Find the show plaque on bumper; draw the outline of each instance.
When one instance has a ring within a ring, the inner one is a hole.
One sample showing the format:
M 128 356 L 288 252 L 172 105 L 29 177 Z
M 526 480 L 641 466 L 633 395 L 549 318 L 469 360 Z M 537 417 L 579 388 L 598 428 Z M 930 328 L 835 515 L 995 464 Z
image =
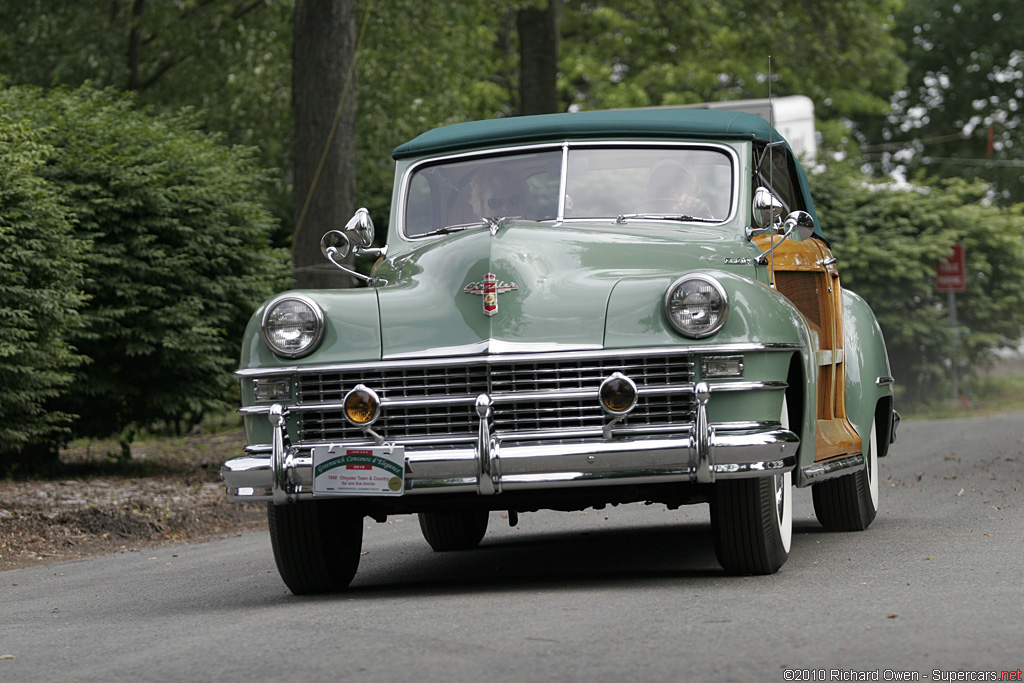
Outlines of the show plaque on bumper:
M 405 448 L 399 445 L 353 448 L 332 444 L 313 447 L 312 452 L 313 482 L 312 487 L 314 494 L 343 495 L 351 496 L 366 495 L 394 496 L 404 494 Z

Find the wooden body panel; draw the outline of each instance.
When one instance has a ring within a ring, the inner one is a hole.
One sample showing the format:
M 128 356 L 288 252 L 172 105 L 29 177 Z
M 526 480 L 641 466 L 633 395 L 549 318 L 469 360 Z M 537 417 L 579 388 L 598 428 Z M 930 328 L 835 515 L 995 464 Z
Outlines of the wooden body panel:
M 847 418 L 845 388 L 845 360 L 842 312 L 842 291 L 838 272 L 829 246 L 816 238 L 799 242 L 787 240 L 777 247 L 770 261 L 772 268 L 771 285 L 789 299 L 804 316 L 816 339 L 815 357 L 817 397 L 816 462 L 862 452 L 861 438 Z M 779 236 L 756 236 L 755 241 L 763 251 L 770 247 L 772 237 L 778 242 Z

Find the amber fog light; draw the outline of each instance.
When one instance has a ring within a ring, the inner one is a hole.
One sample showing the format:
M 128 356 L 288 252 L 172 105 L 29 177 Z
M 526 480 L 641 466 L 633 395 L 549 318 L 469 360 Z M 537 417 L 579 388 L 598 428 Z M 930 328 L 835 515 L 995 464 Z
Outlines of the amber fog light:
M 638 398 L 638 391 L 636 385 L 631 379 L 619 372 L 615 372 L 603 381 L 600 387 L 599 395 L 603 408 L 608 412 L 614 414 L 626 414 L 636 406 Z
M 345 395 L 344 402 L 344 412 L 347 419 L 356 426 L 367 426 L 371 424 L 380 416 L 380 399 L 372 389 L 360 384 Z

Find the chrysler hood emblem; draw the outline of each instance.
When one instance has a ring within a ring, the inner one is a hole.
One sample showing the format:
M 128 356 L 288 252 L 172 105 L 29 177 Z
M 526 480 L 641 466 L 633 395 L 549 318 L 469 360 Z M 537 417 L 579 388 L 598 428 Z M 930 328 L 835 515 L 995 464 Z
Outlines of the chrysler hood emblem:
M 509 291 L 519 289 L 515 283 L 498 282 L 496 274 L 488 273 L 482 281 L 468 283 L 464 289 L 464 293 L 479 295 L 483 295 L 483 310 L 485 315 L 490 316 L 495 315 L 498 309 L 498 295 Z

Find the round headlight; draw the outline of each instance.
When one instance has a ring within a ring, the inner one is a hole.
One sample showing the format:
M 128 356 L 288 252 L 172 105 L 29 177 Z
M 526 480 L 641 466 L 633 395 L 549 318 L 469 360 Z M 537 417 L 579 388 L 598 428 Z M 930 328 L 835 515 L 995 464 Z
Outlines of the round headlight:
M 724 287 L 716 280 L 708 276 L 698 275 L 687 275 L 676 280 L 667 290 L 665 300 L 665 310 L 671 324 L 679 333 L 692 338 L 701 338 L 709 336 L 718 331 L 724 324 L 728 314 L 728 298 Z
M 317 304 L 307 297 L 295 294 L 287 294 L 273 301 L 267 306 L 262 317 L 261 334 L 265 342 L 275 354 L 289 358 L 301 357 L 313 351 L 319 342 L 323 333 L 324 323 L 323 313 Z

